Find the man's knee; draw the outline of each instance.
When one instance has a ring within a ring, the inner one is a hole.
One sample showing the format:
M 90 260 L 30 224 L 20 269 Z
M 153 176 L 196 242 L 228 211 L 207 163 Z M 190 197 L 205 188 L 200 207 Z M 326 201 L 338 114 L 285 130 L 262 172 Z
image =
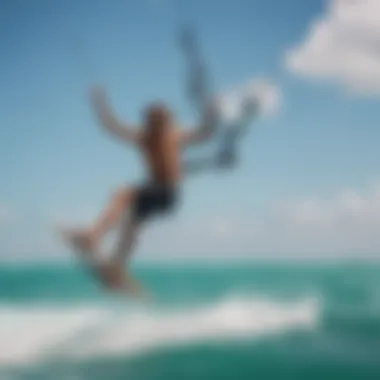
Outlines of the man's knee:
M 134 196 L 135 192 L 135 190 L 131 188 L 119 187 L 121 188 L 116 189 L 113 194 L 113 198 L 119 203 L 124 205 L 129 204 L 130 204 Z

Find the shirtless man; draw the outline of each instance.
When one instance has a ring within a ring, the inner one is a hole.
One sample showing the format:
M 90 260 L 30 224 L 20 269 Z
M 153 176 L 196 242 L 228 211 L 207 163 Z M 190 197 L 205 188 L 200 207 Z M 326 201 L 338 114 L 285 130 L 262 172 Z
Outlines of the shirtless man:
M 91 92 L 91 101 L 97 117 L 101 124 L 106 130 L 119 139 L 136 147 L 144 157 L 148 172 L 148 179 L 142 186 L 122 187 L 115 192 L 108 205 L 95 223 L 87 228 L 68 231 L 64 231 L 64 238 L 73 246 L 88 256 L 91 261 L 95 259 L 94 255 L 98 252 L 103 238 L 107 232 L 118 225 L 124 215 L 126 210 L 129 211 L 128 219 L 122 223 L 123 229 L 120 234 L 120 240 L 114 253 L 108 263 L 102 265 L 103 271 L 99 273 L 106 285 L 111 287 L 119 285 L 124 273 L 124 262 L 131 251 L 141 225 L 154 215 L 172 212 L 179 201 L 179 188 L 182 178 L 181 152 L 187 146 L 201 142 L 211 137 L 217 123 L 216 115 L 211 108 L 204 112 L 203 121 L 197 128 L 189 131 L 180 129 L 170 109 L 163 104 L 159 103 L 149 105 L 143 112 L 143 124 L 141 128 L 124 123 L 117 119 L 108 103 L 105 90 L 97 86 Z

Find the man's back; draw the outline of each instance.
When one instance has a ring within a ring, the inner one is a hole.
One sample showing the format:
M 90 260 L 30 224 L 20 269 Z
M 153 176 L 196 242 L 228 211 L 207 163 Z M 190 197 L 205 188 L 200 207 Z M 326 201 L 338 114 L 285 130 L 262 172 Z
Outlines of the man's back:
M 182 174 L 181 162 L 180 131 L 175 130 L 173 127 L 168 127 L 163 133 L 157 136 L 150 136 L 149 133 L 144 133 L 141 142 L 141 149 L 145 159 L 149 174 L 150 179 L 154 182 L 171 185 L 175 185 L 181 180 Z

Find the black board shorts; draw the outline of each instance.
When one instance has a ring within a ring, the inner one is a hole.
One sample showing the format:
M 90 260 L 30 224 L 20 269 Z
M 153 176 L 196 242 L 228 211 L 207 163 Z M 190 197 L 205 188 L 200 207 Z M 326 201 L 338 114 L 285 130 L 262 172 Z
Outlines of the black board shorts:
M 144 185 L 137 190 L 136 196 L 133 207 L 133 216 L 139 221 L 144 221 L 151 217 L 161 214 L 166 214 L 171 212 L 176 207 L 178 198 L 178 189 L 172 185 L 166 185 L 154 183 L 149 183 Z

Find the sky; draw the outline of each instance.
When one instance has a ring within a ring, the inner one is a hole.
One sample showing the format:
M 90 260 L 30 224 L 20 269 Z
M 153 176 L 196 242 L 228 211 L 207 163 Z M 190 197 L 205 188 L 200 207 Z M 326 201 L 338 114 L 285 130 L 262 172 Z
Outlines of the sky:
M 155 222 L 142 234 L 137 254 L 141 258 L 226 257 L 274 258 L 355 257 L 380 257 L 380 152 L 378 148 L 380 117 L 380 3 L 376 0 L 220 0 L 64 0 L 0 0 L 0 259 L 64 258 L 69 254 L 56 235 L 56 224 L 87 225 L 97 216 L 118 186 L 137 183 L 144 178 L 144 165 L 137 151 L 116 141 L 101 130 L 89 106 L 88 89 L 91 84 L 105 85 L 118 117 L 138 123 L 141 108 L 150 101 L 160 99 L 169 103 L 181 121 L 190 124 L 197 120 L 184 94 L 184 63 L 176 42 L 178 27 L 187 19 L 195 26 L 217 90 L 223 92 L 257 78 L 269 78 L 281 95 L 278 107 L 271 114 L 257 118 L 241 145 L 241 160 L 237 168 L 229 172 L 210 171 L 185 180 L 181 189 L 182 201 L 174 216 Z M 204 151 L 194 148 L 195 157 Z

